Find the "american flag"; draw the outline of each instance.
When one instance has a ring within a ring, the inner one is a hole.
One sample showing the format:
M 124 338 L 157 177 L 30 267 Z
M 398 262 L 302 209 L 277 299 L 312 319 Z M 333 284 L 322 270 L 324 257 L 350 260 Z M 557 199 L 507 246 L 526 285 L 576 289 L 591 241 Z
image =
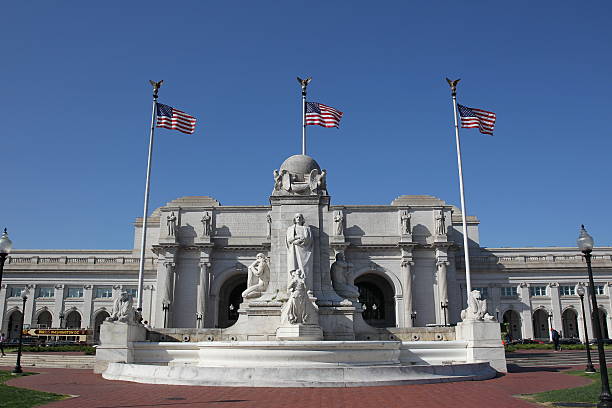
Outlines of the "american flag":
M 175 129 L 181 132 L 189 134 L 193 134 L 195 130 L 196 118 L 184 112 L 167 105 L 157 103 L 157 127 L 161 127 L 171 129 Z
M 306 102 L 306 106 L 305 121 L 306 125 L 318 125 L 329 128 L 334 127 L 338 128 L 343 113 L 331 107 L 315 102 Z
M 466 107 L 467 106 L 458 105 L 458 107 L 461 119 L 461 128 L 478 128 L 481 133 L 486 134 L 493 135 L 496 118 L 496 114 L 495 113 L 479 109 Z

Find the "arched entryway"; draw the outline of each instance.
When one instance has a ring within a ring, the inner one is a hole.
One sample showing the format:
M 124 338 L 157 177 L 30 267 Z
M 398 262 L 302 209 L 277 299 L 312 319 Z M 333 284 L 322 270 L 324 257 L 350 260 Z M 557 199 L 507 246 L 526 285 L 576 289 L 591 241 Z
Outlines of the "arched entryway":
M 374 274 L 364 274 L 355 279 L 355 284 L 359 291 L 359 302 L 364 306 L 363 319 L 370 325 L 376 327 L 396 327 L 395 314 L 395 308 L 394 291 L 392 286 L 384 277 Z
M 533 324 L 534 338 L 539 339 L 545 340 L 550 338 L 549 330 L 548 315 L 547 311 L 543 309 L 537 309 L 533 314 Z
M 247 283 L 247 274 L 241 274 L 230 278 L 223 284 L 219 292 L 218 315 L 218 322 L 217 326 L 220 328 L 225 328 L 234 324 L 238 318 L 238 313 L 242 299 L 241 294 L 246 289 Z
M 579 338 L 578 329 L 578 316 L 576 311 L 572 308 L 567 308 L 562 314 L 562 336 L 565 338 Z
M 608 339 L 609 335 L 607 325 L 607 315 L 605 310 L 601 308 L 599 308 L 598 313 L 602 334 L 602 338 L 604 339 Z M 595 316 L 595 314 L 593 314 L 593 319 Z M 595 326 L 594 329 L 595 331 Z
M 95 343 L 99 343 L 100 337 L 100 327 L 104 321 L 107 317 L 111 317 L 109 313 L 105 311 L 101 311 L 96 314 L 94 322 L 94 341 Z
M 503 322 L 507 331 L 510 336 L 511 340 L 517 340 L 522 339 L 521 324 L 520 316 L 518 312 L 513 310 L 507 310 L 503 316 Z
M 45 310 L 41 312 L 40 312 L 37 317 L 36 322 L 38 328 L 51 328 L 52 326 L 52 316 L 50 312 Z
M 77 329 L 81 328 L 81 316 L 79 312 L 75 310 L 73 310 L 66 314 L 65 321 L 65 328 L 70 329 Z
M 9 315 L 8 320 L 7 332 L 6 334 L 9 339 L 19 339 L 19 331 L 21 323 L 22 315 L 21 311 L 15 310 Z

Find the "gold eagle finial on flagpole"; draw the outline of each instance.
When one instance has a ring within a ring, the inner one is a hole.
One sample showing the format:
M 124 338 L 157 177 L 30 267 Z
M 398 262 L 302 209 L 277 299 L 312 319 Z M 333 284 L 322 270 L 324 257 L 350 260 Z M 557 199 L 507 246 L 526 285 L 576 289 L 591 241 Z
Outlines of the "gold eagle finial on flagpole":
M 150 83 L 153 87 L 153 95 L 155 99 L 157 98 L 159 89 L 163 83 L 164 81 L 165 80 L 161 80 L 157 82 L 156 82 L 152 80 L 149 80 Z
M 451 88 L 452 94 L 455 95 L 456 95 L 456 87 L 458 83 L 461 79 L 451 80 L 448 78 L 446 78 L 446 80 Z

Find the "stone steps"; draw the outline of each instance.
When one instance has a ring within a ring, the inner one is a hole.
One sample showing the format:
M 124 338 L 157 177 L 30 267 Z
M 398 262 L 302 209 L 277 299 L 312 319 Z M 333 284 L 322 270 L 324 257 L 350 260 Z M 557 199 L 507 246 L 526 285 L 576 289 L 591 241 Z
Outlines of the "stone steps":
M 575 351 L 563 351 L 556 353 L 510 354 L 507 357 L 507 364 L 513 364 L 524 367 L 551 366 L 585 365 L 586 365 L 586 350 L 577 350 Z M 596 349 L 591 349 L 591 356 L 593 364 L 598 364 L 598 355 Z M 612 362 L 612 351 L 606 350 L 605 354 L 607 363 Z
M 21 361 L 21 366 L 25 368 L 30 367 L 61 368 L 89 369 L 93 369 L 95 361 L 95 356 L 91 355 L 70 355 L 38 354 L 22 354 Z M 13 366 L 16 364 L 17 357 L 17 353 L 10 353 L 5 357 L 0 357 L 0 365 Z

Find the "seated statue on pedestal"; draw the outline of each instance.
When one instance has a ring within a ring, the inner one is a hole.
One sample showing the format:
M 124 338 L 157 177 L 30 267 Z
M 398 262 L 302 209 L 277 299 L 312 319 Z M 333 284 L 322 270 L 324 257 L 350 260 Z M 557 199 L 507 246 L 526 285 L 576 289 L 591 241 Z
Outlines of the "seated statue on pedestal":
M 345 259 L 343 251 L 336 254 L 336 259 L 331 268 L 331 276 L 333 288 L 339 296 L 354 301 L 358 301 L 359 293 L 358 288 L 353 284 L 353 280 L 349 268 L 350 264 Z
M 116 321 L 124 323 L 135 323 L 136 312 L 133 306 L 133 299 L 131 295 L 126 291 L 122 291 L 118 297 L 114 301 L 111 313 L 109 317 L 104 320 L 114 322 Z
M 258 253 L 255 260 L 248 268 L 248 274 L 247 289 L 240 295 L 244 298 L 251 298 L 260 297 L 267 288 L 270 280 L 270 269 L 266 257 L 263 253 Z

